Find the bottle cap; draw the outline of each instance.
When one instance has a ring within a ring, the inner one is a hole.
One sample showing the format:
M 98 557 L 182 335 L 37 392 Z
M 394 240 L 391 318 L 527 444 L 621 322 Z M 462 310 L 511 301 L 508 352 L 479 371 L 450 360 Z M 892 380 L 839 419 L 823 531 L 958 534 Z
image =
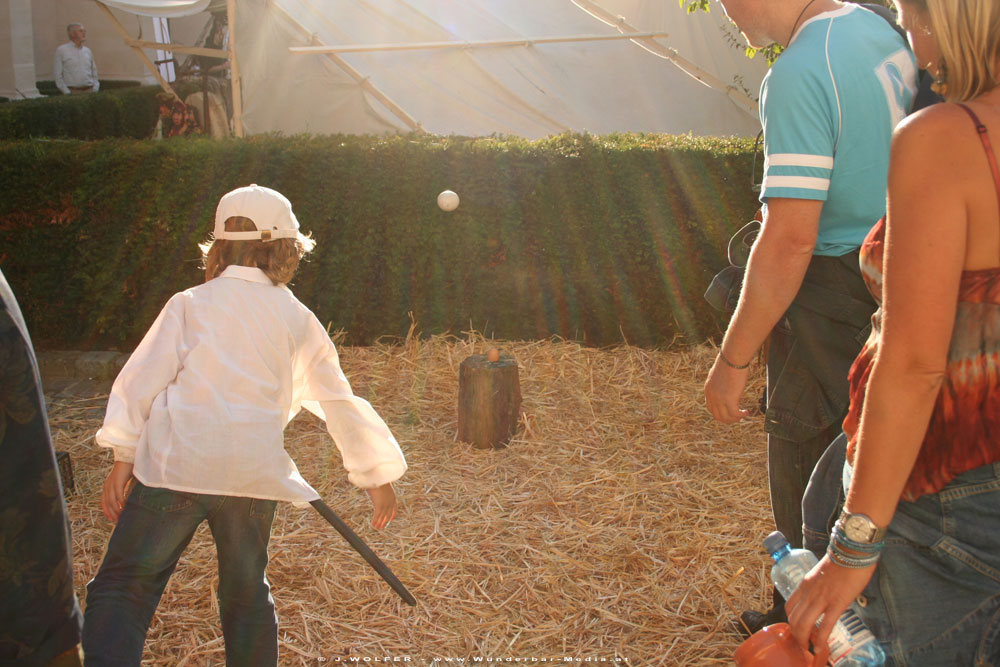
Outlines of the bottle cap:
M 768 554 L 772 554 L 789 544 L 787 538 L 779 531 L 774 531 L 767 536 L 763 541 L 763 545 Z
M 790 626 L 786 623 L 778 623 L 764 628 L 755 633 L 741 644 L 733 655 L 737 667 L 808 667 L 812 665 L 813 657 L 810 653 L 802 649 L 791 634 Z

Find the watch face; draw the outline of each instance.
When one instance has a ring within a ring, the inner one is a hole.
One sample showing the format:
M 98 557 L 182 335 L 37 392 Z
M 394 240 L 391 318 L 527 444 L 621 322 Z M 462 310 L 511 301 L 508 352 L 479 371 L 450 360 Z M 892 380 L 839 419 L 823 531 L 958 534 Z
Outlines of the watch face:
M 869 522 L 865 517 L 856 515 L 846 517 L 844 524 L 844 532 L 849 539 L 859 542 L 866 542 L 870 541 L 872 534 L 872 527 Z

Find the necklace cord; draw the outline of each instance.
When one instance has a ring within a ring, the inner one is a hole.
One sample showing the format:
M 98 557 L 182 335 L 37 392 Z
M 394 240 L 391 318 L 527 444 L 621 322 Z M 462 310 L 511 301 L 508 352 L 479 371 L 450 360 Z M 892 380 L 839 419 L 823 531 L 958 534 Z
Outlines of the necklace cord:
M 816 0 L 809 0 L 803 8 L 793 24 L 788 40 L 789 44 L 794 36 L 799 23 L 806 11 Z

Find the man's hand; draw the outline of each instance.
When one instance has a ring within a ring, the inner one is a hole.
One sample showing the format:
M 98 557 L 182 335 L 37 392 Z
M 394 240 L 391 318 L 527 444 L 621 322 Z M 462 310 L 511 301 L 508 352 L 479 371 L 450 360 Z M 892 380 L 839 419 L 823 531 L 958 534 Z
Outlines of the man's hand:
M 723 423 L 735 423 L 752 415 L 751 411 L 747 409 L 741 409 L 739 404 L 745 390 L 749 373 L 749 369 L 734 369 L 717 357 L 709 374 L 704 386 L 707 408 L 714 418 Z
M 390 482 L 381 486 L 367 490 L 373 504 L 373 509 L 372 526 L 378 530 L 383 530 L 396 515 L 397 504 L 396 495 Z
M 102 510 L 109 521 L 116 524 L 128 495 L 126 491 L 128 484 L 132 478 L 133 464 L 116 461 L 105 482 L 102 497 Z
M 729 361 L 738 365 L 745 363 L 762 348 L 775 326 L 779 323 L 798 293 L 813 255 L 818 233 L 819 218 L 824 202 L 819 200 L 771 197 L 768 202 L 763 224 L 751 251 L 744 276 L 740 298 L 720 347 L 729 351 Z M 740 409 L 739 404 L 747 384 L 748 370 L 733 368 L 717 358 L 705 383 L 706 405 L 715 419 L 724 423 L 734 423 L 749 416 L 753 411 Z

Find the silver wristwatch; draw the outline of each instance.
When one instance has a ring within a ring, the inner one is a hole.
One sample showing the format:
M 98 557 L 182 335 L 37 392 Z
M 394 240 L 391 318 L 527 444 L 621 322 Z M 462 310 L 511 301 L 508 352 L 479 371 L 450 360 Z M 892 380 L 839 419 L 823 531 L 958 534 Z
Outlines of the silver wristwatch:
M 863 514 L 853 514 L 843 511 L 837 523 L 840 529 L 847 538 L 855 542 L 862 544 L 873 544 L 882 541 L 886 533 L 886 529 L 878 527 L 869 517 Z

